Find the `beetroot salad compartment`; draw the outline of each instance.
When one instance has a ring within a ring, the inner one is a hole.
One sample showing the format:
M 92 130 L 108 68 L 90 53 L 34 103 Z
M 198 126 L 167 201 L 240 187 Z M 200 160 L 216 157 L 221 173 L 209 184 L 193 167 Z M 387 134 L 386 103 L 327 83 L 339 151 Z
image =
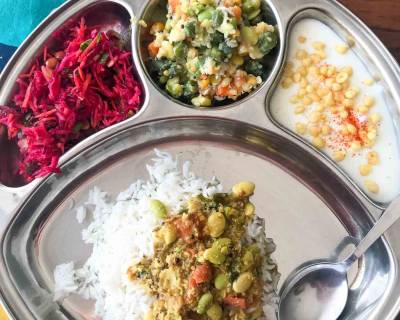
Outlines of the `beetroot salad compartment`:
M 8 187 L 19 187 L 27 184 L 50 173 L 60 173 L 59 161 L 62 156 L 81 142 L 93 135 L 135 116 L 142 108 L 145 98 L 145 93 L 134 63 L 131 45 L 131 32 L 133 15 L 129 8 L 115 2 L 102 2 L 97 5 L 93 4 L 69 17 L 50 33 L 48 39 L 43 41 L 34 35 L 41 29 L 46 29 L 46 21 L 27 39 L 6 68 L 2 76 L 3 95 L 0 104 L 0 147 L 2 151 L 0 157 L 0 183 Z

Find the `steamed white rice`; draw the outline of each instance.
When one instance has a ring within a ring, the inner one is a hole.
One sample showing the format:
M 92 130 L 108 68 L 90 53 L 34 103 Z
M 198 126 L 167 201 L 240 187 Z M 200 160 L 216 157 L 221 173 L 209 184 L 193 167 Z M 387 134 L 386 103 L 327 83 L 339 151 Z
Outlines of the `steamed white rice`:
M 153 240 L 152 231 L 160 223 L 149 210 L 148 204 L 151 197 L 161 200 L 172 212 L 178 212 L 190 197 L 201 194 L 208 197 L 218 192 L 222 192 L 222 186 L 216 178 L 207 181 L 200 178 L 190 171 L 190 163 L 186 162 L 180 167 L 177 160 L 167 153 L 155 150 L 156 156 L 147 167 L 149 177 L 148 181 L 139 180 L 132 184 L 129 188 L 118 195 L 115 201 L 110 200 L 107 194 L 96 187 L 90 191 L 88 199 L 84 206 L 77 209 L 76 215 L 78 222 L 82 223 L 85 219 L 90 219 L 91 223 L 82 233 L 82 238 L 85 243 L 93 245 L 92 254 L 81 268 L 76 269 L 73 262 L 68 263 L 57 266 L 54 272 L 55 288 L 55 300 L 61 300 L 73 292 L 86 298 L 95 300 L 95 313 L 104 320 L 141 320 L 153 302 L 152 297 L 148 295 L 140 285 L 134 283 L 127 278 L 127 268 L 138 261 L 144 256 L 151 256 L 153 252 Z M 249 228 L 248 241 L 257 241 L 266 253 L 273 251 L 274 246 L 271 240 L 265 238 L 263 219 L 256 219 Z M 264 277 L 268 281 L 266 287 L 266 299 L 274 305 L 276 284 L 279 278 L 274 261 L 266 261 L 264 273 Z

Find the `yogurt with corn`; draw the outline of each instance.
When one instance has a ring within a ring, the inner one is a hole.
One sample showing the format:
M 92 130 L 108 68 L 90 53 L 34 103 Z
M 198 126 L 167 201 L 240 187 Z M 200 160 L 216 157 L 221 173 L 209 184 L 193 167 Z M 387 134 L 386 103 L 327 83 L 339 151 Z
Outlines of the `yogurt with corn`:
M 396 132 L 383 87 L 374 78 L 360 59 L 352 49 L 353 41 L 344 42 L 336 33 L 323 23 L 313 19 L 304 19 L 295 25 L 291 34 L 288 62 L 280 84 L 271 101 L 271 111 L 275 119 L 286 127 L 295 132 L 332 158 L 373 200 L 384 203 L 393 200 L 400 192 L 399 147 Z

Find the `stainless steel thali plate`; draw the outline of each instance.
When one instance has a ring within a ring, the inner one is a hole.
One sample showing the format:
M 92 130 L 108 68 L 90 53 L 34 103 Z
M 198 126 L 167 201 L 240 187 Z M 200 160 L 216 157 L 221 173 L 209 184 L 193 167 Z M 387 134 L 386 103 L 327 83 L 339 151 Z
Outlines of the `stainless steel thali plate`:
M 142 111 L 133 118 L 94 135 L 72 149 L 61 160 L 62 175 L 51 175 L 24 186 L 10 178 L 10 186 L 0 186 L 0 212 L 14 210 L 1 240 L 0 273 L 0 292 L 11 316 L 16 319 L 92 319 L 92 303 L 73 296 L 58 304 L 53 301 L 53 269 L 57 264 L 72 260 L 82 263 L 90 253 L 90 249 L 81 242 L 80 232 L 84 227 L 75 221 L 74 209 L 84 202 L 88 192 L 95 185 L 115 196 L 133 181 L 145 175 L 144 165 L 151 157 L 155 147 L 192 161 L 194 172 L 206 177 L 217 175 L 226 187 L 239 180 L 253 180 L 258 187 L 254 199 L 259 215 L 266 219 L 268 236 L 273 237 L 278 246 L 275 255 L 283 279 L 297 266 L 308 260 L 329 257 L 336 258 L 366 234 L 385 204 L 374 203 L 331 161 L 277 124 L 269 115 L 268 100 L 279 79 L 287 48 L 287 39 L 291 26 L 302 17 L 313 17 L 355 35 L 365 53 L 375 64 L 394 103 L 399 105 L 400 97 L 394 89 L 400 86 L 400 71 L 393 59 L 376 37 L 355 17 L 335 2 L 324 0 L 317 3 L 304 0 L 286 1 L 266 1 L 274 14 L 280 31 L 281 45 L 269 78 L 257 93 L 229 107 L 212 110 L 186 108 L 170 100 L 153 85 L 146 73 L 141 59 L 138 26 L 133 26 L 132 37 L 133 55 L 146 96 Z M 399 264 L 400 258 L 400 224 L 396 224 L 383 238 L 373 246 L 353 271 L 349 303 L 340 319 L 393 319 L 400 309 Z M 6 103 L 13 91 L 13 84 L 17 76 L 27 65 L 55 30 L 68 21 L 74 21 L 82 14 L 102 17 L 124 29 L 129 29 L 129 20 L 134 16 L 141 17 L 148 7 L 148 2 L 129 0 L 82 0 L 68 2 L 49 17 L 25 42 L 0 77 L 0 103 Z M 396 123 L 400 119 L 396 108 Z

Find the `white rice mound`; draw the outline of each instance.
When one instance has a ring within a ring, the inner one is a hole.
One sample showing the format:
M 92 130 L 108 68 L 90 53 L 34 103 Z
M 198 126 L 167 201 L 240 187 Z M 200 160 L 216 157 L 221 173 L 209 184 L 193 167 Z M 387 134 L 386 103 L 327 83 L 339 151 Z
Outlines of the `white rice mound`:
M 87 299 L 95 300 L 95 313 L 104 320 L 142 320 L 154 300 L 142 286 L 129 280 L 127 274 L 128 267 L 140 261 L 145 256 L 151 256 L 153 252 L 153 237 L 152 232 L 160 223 L 149 210 L 148 203 L 151 198 L 158 199 L 166 205 L 170 212 L 178 212 L 191 197 L 202 194 L 206 197 L 210 197 L 214 194 L 222 191 L 222 184 L 214 177 L 209 181 L 203 180 L 190 171 L 190 163 L 186 162 L 180 167 L 177 159 L 173 158 L 169 153 L 155 150 L 156 156 L 147 167 L 149 177 L 148 181 L 139 180 L 132 184 L 129 188 L 118 195 L 115 201 L 111 201 L 106 193 L 96 187 L 89 192 L 88 200 L 83 207 L 78 208 L 76 213 L 78 222 L 82 223 L 85 219 L 91 219 L 90 225 L 82 231 L 82 238 L 85 243 L 93 246 L 91 255 L 82 267 L 76 269 L 73 262 L 59 265 L 54 269 L 54 300 L 61 300 L 73 293 L 78 294 Z M 271 239 L 265 239 L 264 220 L 256 218 L 250 226 L 246 241 L 258 242 L 265 254 L 269 255 L 275 248 Z M 276 286 L 279 276 L 275 263 L 268 258 L 265 265 L 264 276 L 266 281 L 265 302 L 272 305 L 276 305 Z

